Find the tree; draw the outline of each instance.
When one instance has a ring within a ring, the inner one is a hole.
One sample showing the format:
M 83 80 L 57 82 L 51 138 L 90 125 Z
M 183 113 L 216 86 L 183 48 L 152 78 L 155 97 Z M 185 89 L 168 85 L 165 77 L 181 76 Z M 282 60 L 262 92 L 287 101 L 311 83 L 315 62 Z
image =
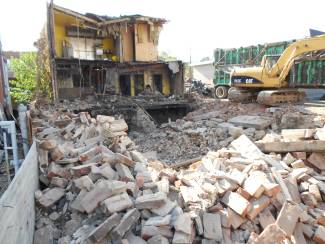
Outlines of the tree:
M 210 57 L 205 57 L 201 59 L 200 62 L 210 61 L 211 60 Z
M 22 54 L 20 58 L 11 60 L 10 67 L 15 74 L 16 80 L 10 80 L 10 94 L 15 104 L 23 103 L 25 104 L 29 102 L 34 98 L 36 86 L 37 66 L 36 60 L 36 56 L 37 56 L 35 52 L 29 52 Z
M 177 59 L 176 57 L 172 56 L 171 56 L 165 51 L 161 51 L 163 52 L 160 52 L 158 59 L 162 61 L 168 62 L 169 61 L 176 61 Z
M 48 98 L 52 98 L 52 94 L 51 77 L 50 65 L 49 48 L 49 44 L 47 39 L 47 35 L 46 28 L 44 27 L 41 32 L 40 37 L 34 44 L 38 51 L 37 52 L 36 62 L 37 64 L 37 69 L 38 73 L 36 79 L 37 85 L 37 89 L 36 91 L 37 97 Z
M 31 52 L 23 53 L 19 59 L 12 59 L 10 67 L 15 74 L 16 80 L 10 81 L 10 93 L 14 103 L 17 104 L 22 103 L 26 104 L 36 98 L 51 98 L 51 87 L 50 83 L 51 79 L 50 68 L 50 63 L 48 42 L 46 36 L 46 31 L 44 27 L 37 42 L 35 42 L 35 45 L 38 50 L 37 52 Z

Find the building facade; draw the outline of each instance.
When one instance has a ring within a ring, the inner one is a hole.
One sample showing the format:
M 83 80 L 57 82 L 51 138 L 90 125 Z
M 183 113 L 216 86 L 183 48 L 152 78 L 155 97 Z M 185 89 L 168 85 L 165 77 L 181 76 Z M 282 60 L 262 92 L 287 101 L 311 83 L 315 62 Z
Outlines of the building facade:
M 142 93 L 147 86 L 153 91 L 160 91 L 163 95 L 176 94 L 182 94 L 184 85 L 183 78 L 183 65 L 181 61 L 168 62 L 158 61 L 158 49 L 159 35 L 166 20 L 161 18 L 156 18 L 139 15 L 134 15 L 115 17 L 101 16 L 94 14 L 83 14 L 52 4 L 48 4 L 48 20 L 47 30 L 50 52 L 53 94 L 55 99 L 80 97 L 91 94 L 119 94 L 127 96 L 133 96 Z

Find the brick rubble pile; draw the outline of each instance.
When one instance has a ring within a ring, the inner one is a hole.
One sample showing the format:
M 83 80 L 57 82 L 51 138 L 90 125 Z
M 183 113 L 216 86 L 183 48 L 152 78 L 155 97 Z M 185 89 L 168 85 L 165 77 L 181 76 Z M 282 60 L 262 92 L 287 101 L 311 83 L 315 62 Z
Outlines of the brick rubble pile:
M 126 244 L 147 243 L 151 244 L 174 243 L 311 243 L 325 243 L 325 205 L 323 201 L 325 194 L 325 154 L 308 150 L 298 152 L 290 149 L 290 153 L 284 153 L 282 148 L 277 149 L 283 154 L 265 153 L 270 143 L 288 143 L 297 139 L 302 147 L 310 140 L 315 144 L 322 146 L 325 135 L 324 129 L 296 130 L 286 131 L 285 140 L 255 144 L 243 133 L 235 136 L 228 146 L 215 151 L 209 151 L 202 159 L 169 166 L 163 162 L 147 158 L 137 150 L 134 144 L 127 134 L 128 127 L 123 119 L 100 115 L 92 119 L 88 113 L 73 114 L 68 112 L 55 114 L 43 112 L 33 119 L 33 130 L 38 142 L 41 189 L 35 193 L 37 209 L 37 217 L 34 243 L 121 243 Z

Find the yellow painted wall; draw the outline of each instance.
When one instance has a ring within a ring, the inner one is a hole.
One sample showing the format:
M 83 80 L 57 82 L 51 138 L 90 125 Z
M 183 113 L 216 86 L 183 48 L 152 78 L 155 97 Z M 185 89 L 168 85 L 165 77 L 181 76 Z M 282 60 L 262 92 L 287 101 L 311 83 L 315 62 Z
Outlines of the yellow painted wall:
M 131 88 L 131 96 L 135 96 L 135 78 L 133 73 L 131 76 L 130 74 Z
M 168 74 L 165 72 L 163 72 L 162 79 L 163 79 L 162 84 L 163 82 L 163 94 L 166 95 L 170 94 L 170 80 Z
M 54 10 L 54 39 L 55 43 L 56 55 L 58 57 L 62 57 L 63 53 L 62 46 L 62 42 L 65 41 L 69 42 L 70 38 L 66 36 L 66 34 L 65 27 L 71 25 L 79 25 L 81 28 L 81 24 L 80 20 L 75 18 L 75 17 L 68 15 L 56 10 Z M 116 50 L 114 41 L 113 37 L 108 37 L 102 40 L 103 49 L 109 49 L 113 51 L 113 55 L 110 56 L 116 56 Z
M 109 59 L 114 61 L 118 61 L 118 56 L 117 58 L 116 51 L 115 42 L 112 36 L 111 38 L 107 37 L 107 38 L 103 39 L 102 43 L 104 51 L 105 50 L 111 50 L 112 52 L 113 53 L 109 55 L 105 55 L 105 58 L 109 58 Z
M 105 40 L 104 38 L 102 42 L 103 46 L 103 49 L 109 49 L 113 51 L 115 53 L 116 50 L 115 45 L 113 38 L 105 38 Z
M 65 36 L 65 26 L 68 25 L 74 24 L 78 24 L 78 20 L 75 18 L 69 15 L 63 13 L 56 10 L 54 10 L 54 37 L 56 53 L 56 56 L 61 57 L 62 57 L 63 54 L 62 49 L 62 42 L 65 41 L 69 42 L 69 38 Z

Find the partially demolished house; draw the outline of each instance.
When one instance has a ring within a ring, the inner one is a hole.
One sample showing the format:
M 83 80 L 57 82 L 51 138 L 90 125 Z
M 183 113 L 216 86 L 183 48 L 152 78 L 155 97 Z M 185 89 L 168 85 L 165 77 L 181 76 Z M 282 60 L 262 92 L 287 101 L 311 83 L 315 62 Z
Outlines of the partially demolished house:
M 159 36 L 166 19 L 156 18 L 139 15 L 134 15 L 117 17 L 99 16 L 95 14 L 81 14 L 53 4 L 48 4 L 48 34 L 52 71 L 52 82 L 54 98 L 68 98 L 79 97 L 90 94 L 119 94 L 127 96 L 139 95 L 146 89 L 153 92 L 158 91 L 164 95 L 183 93 L 183 66 L 181 61 L 168 62 L 158 61 L 158 46 Z

